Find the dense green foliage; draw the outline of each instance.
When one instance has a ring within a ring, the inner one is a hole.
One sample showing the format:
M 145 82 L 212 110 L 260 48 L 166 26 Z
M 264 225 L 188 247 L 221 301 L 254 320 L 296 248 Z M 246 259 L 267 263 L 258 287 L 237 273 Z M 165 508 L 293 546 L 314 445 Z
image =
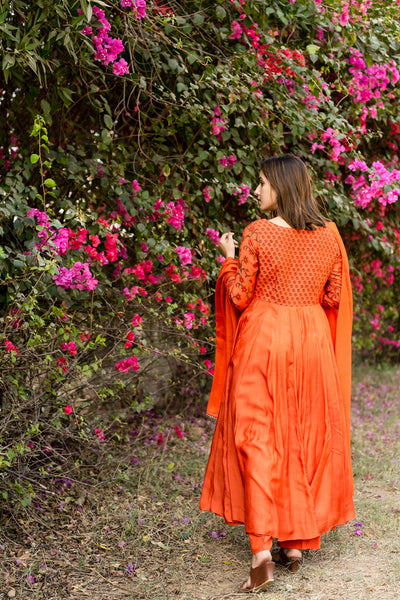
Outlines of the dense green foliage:
M 328 213 L 341 228 L 350 253 L 355 289 L 355 348 L 361 356 L 399 357 L 400 319 L 398 310 L 400 221 L 398 209 L 400 122 L 398 114 L 400 51 L 399 3 L 387 0 L 266 2 L 262 0 L 155 2 L 142 2 L 42 0 L 35 3 L 13 0 L 0 16 L 2 64 L 0 105 L 3 117 L 0 135 L 0 262 L 2 422 L 0 426 L 3 496 L 29 503 L 36 490 L 28 482 L 39 477 L 49 487 L 56 468 L 73 468 L 70 455 L 78 439 L 89 443 L 117 434 L 111 421 L 120 419 L 126 407 L 139 411 L 153 402 L 204 397 L 209 385 L 213 353 L 212 292 L 219 266 L 216 256 L 217 231 L 232 229 L 240 237 L 245 223 L 259 216 L 251 191 L 256 184 L 260 157 L 290 151 L 305 159 L 314 177 L 316 192 Z

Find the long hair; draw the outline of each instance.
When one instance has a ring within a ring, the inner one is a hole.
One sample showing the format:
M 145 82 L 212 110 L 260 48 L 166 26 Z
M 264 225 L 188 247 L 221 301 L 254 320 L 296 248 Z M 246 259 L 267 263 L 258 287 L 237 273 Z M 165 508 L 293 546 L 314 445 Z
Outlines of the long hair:
M 313 230 L 317 227 L 326 226 L 326 220 L 320 212 L 316 201 L 312 192 L 312 183 L 306 167 L 301 159 L 291 154 L 263 159 L 260 166 L 262 172 L 269 182 L 277 195 L 277 212 L 290 226 L 297 230 Z

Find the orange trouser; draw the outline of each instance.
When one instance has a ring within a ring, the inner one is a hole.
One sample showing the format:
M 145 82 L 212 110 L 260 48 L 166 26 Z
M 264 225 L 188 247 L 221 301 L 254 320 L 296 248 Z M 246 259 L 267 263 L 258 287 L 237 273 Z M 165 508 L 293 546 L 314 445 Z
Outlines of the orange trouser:
M 298 550 L 307 549 L 320 549 L 320 535 L 318 537 L 306 540 L 298 540 L 278 541 L 278 546 L 283 548 L 300 549 Z M 271 550 L 273 538 L 271 536 L 252 534 L 248 534 L 253 555 L 264 550 Z

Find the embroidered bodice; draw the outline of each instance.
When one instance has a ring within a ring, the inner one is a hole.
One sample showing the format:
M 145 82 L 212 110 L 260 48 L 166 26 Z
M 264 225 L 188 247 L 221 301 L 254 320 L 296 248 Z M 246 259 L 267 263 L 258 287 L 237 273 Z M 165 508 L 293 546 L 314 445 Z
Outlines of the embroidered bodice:
M 317 304 L 338 308 L 341 289 L 342 259 L 338 244 L 332 231 L 325 227 L 320 227 L 313 231 L 307 230 L 298 231 L 294 229 L 283 227 L 264 219 L 260 219 L 249 224 L 244 230 L 238 259 L 227 258 L 238 263 L 237 273 L 226 281 L 226 285 L 232 302 L 239 310 L 243 310 L 253 298 L 264 300 L 271 303 L 289 306 L 305 306 Z

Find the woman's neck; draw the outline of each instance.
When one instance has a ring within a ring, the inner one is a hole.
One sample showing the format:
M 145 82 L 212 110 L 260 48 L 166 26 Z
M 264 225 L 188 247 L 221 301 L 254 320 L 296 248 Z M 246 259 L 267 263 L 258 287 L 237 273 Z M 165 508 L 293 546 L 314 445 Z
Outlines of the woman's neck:
M 293 228 L 282 218 L 283 217 L 277 216 L 272 219 L 271 218 L 271 222 L 283 227 L 289 228 Z

